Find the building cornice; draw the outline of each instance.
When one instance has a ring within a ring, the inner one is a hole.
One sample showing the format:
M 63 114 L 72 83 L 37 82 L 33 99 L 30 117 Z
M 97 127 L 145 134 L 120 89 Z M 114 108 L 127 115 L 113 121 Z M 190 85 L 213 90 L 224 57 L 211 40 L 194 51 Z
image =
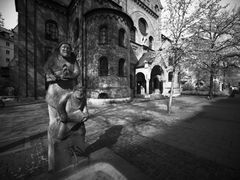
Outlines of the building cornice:
M 70 13 L 71 15 L 80 3 L 80 0 L 72 0 L 68 8 L 69 15 Z
M 43 0 L 36 0 L 37 4 L 44 7 L 52 10 L 61 14 L 66 15 L 67 15 L 67 8 L 57 3 L 51 1 Z
M 146 4 L 141 1 L 143 0 L 133 0 L 135 3 L 141 7 L 147 12 L 155 18 L 156 18 L 156 19 L 160 17 L 150 8 L 146 5 L 144 5 Z
M 133 27 L 133 22 L 131 18 L 125 13 L 121 11 L 115 9 L 107 8 L 97 8 L 99 9 L 94 9 L 84 14 L 87 19 L 92 18 L 90 17 L 98 18 L 96 17 L 101 18 L 116 18 L 114 19 L 119 20 L 123 22 L 127 25 L 128 25 L 130 29 Z

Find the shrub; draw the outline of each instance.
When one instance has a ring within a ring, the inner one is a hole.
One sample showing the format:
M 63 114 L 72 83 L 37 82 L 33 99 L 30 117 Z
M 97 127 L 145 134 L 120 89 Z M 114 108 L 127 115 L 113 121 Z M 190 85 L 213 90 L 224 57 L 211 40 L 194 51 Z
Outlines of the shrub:
M 193 90 L 195 89 L 193 85 L 194 84 L 189 83 L 185 83 L 182 87 L 183 92 L 184 91 Z

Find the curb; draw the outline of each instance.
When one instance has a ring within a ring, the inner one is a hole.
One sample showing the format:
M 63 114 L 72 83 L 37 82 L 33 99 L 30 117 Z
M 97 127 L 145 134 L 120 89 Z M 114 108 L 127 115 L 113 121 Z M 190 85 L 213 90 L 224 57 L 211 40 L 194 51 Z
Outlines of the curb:
M 10 104 L 6 103 L 5 102 L 5 107 L 4 108 L 14 107 L 17 106 L 21 106 L 34 104 L 38 104 L 45 103 L 45 101 L 44 100 L 40 100 L 40 101 L 24 102 L 21 102 L 17 103 L 19 102 L 13 103 L 8 103 Z
M 46 135 L 47 135 L 47 130 L 46 130 L 39 132 L 35 134 L 28 136 L 29 137 L 24 137 L 20 139 L 5 145 L 1 146 L 0 149 L 0 153 L 2 153 L 8 151 L 8 150 L 13 148 L 19 145 L 24 144 L 35 139 L 42 137 Z

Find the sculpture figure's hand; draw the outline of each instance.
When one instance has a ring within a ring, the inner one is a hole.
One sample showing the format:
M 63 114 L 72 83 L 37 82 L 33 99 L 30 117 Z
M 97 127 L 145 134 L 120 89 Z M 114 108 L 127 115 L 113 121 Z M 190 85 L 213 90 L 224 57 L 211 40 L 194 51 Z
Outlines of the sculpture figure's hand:
M 63 80 L 72 79 L 71 73 L 68 68 L 66 64 L 63 65 L 62 74 L 62 78 Z
M 68 119 L 67 114 L 65 113 L 59 113 L 59 117 L 61 122 L 66 123 L 67 123 Z
M 49 82 L 56 81 L 57 80 L 56 76 L 52 75 L 54 74 L 49 74 L 47 75 L 46 76 L 46 81 Z
M 82 123 L 83 122 L 84 122 L 88 120 L 89 116 L 87 113 L 83 113 Z

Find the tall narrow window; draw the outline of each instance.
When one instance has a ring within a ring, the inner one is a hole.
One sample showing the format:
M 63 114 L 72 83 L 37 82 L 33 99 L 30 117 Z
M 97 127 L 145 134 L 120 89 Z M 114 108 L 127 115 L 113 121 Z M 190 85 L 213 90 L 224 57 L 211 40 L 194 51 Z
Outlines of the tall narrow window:
M 124 68 L 125 60 L 124 59 L 120 59 L 119 62 L 118 70 L 118 74 L 120 77 L 124 76 Z
M 124 29 L 120 29 L 119 32 L 119 46 L 125 47 L 125 30 Z
M 169 57 L 168 61 L 168 65 L 171 66 L 173 65 L 173 57 Z
M 180 83 L 181 79 L 181 73 L 179 71 L 177 77 L 178 83 Z
M 133 89 L 134 88 L 133 79 L 133 75 L 130 75 L 130 88 Z
M 58 27 L 56 22 L 52 20 L 47 20 L 45 23 L 45 38 L 48 40 L 54 41 L 58 41 Z
M 153 41 L 153 37 L 151 35 L 149 38 L 149 48 L 152 49 Z
M 106 25 L 102 25 L 104 26 L 100 26 L 99 31 L 99 44 L 107 44 L 108 38 L 108 29 Z
M 76 18 L 74 24 L 73 31 L 74 37 L 74 41 L 76 41 L 78 39 L 79 35 L 79 20 L 80 19 Z
M 173 78 L 173 72 L 169 72 L 168 75 L 168 82 L 172 82 Z
M 107 76 L 108 74 L 108 61 L 106 57 L 101 57 L 99 60 L 99 76 Z
M 135 32 L 136 32 L 135 28 L 132 28 L 130 32 L 131 37 L 131 41 L 135 42 L 135 35 L 136 37 Z
M 10 72 L 9 67 L 1 67 L 1 71 L 0 69 L 1 76 L 6 78 L 10 77 Z

